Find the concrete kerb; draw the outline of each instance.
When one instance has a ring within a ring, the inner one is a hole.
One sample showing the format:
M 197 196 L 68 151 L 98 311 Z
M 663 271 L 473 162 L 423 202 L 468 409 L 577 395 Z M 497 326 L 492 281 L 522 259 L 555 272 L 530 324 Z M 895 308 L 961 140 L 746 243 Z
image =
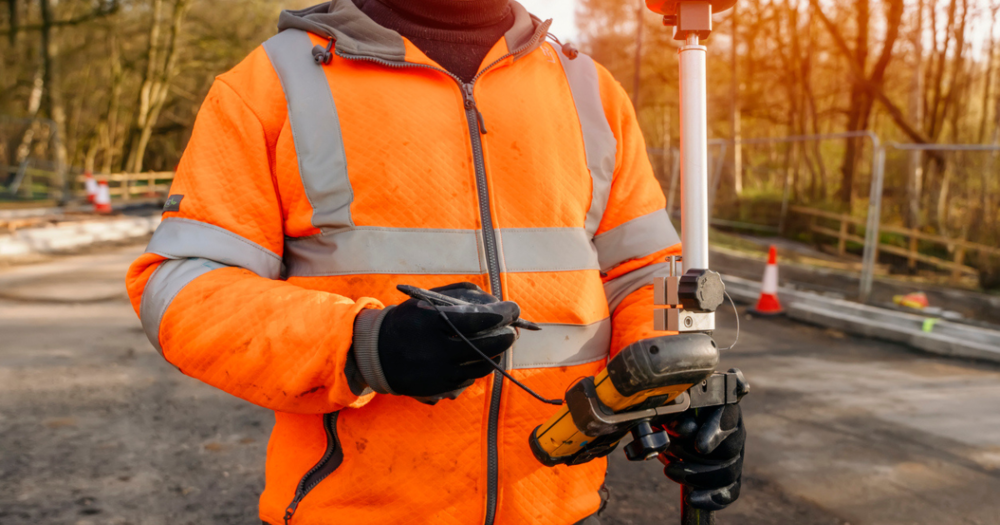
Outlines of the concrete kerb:
M 160 215 L 149 217 L 122 217 L 114 219 L 69 222 L 50 227 L 20 229 L 9 235 L 0 236 L 0 257 L 16 257 L 37 254 L 50 254 L 68 251 L 97 243 L 119 241 L 142 237 L 153 232 L 160 223 Z
M 1000 362 L 1000 332 L 970 326 L 933 317 L 884 309 L 788 288 L 779 288 L 779 297 L 789 317 L 793 319 L 858 335 L 902 343 L 935 354 Z M 726 289 L 735 301 L 751 304 L 759 297 L 760 283 L 730 276 L 725 276 Z M 923 329 L 929 323 L 929 332 Z

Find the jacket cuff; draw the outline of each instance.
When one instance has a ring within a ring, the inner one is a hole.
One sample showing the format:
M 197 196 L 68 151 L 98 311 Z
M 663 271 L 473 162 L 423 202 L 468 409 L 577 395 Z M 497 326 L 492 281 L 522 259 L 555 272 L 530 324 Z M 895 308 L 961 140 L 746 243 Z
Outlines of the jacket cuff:
M 367 309 L 360 312 L 356 317 L 354 325 L 353 352 L 357 367 L 361 377 L 372 391 L 383 394 L 395 394 L 388 385 L 379 359 L 378 346 L 378 336 L 381 325 L 386 315 L 394 307 L 390 306 L 382 310 Z
M 348 352 L 344 368 L 345 375 L 347 380 L 347 384 L 351 392 L 354 396 L 361 397 L 371 394 L 374 392 L 369 386 L 361 374 L 358 366 L 353 346 Z

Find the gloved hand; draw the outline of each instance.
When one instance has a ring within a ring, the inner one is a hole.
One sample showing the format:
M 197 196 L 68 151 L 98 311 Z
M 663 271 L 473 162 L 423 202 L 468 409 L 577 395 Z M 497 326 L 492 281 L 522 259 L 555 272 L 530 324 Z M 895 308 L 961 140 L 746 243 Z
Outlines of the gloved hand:
M 698 410 L 696 415 L 690 411 L 664 425 L 671 438 L 671 443 L 667 451 L 659 456 L 660 461 L 666 465 L 664 472 L 668 478 L 692 489 L 687 500 L 695 508 L 712 511 L 723 509 L 736 500 L 740 493 L 746 434 L 740 407 L 737 403 L 718 407 Z
M 419 397 L 433 397 L 469 386 L 478 378 L 488 375 L 494 369 L 459 337 L 437 311 L 444 312 L 454 326 L 496 363 L 500 355 L 511 347 L 517 337 L 516 327 L 509 326 L 521 315 L 518 304 L 508 301 L 500 301 L 474 284 L 465 282 L 432 289 L 436 292 L 471 303 L 467 305 L 435 307 L 423 301 L 412 299 L 380 311 L 370 310 L 361 312 L 355 322 L 354 353 L 361 374 L 370 387 L 376 392 Z

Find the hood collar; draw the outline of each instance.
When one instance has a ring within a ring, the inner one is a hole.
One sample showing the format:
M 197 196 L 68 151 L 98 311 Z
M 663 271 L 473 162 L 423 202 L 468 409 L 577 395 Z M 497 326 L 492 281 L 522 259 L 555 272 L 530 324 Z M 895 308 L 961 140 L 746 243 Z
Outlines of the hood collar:
M 279 31 L 290 29 L 304 30 L 336 41 L 337 51 L 344 54 L 371 57 L 394 62 L 405 62 L 406 49 L 403 38 L 395 31 L 382 27 L 362 12 L 356 4 L 367 0 L 332 0 L 315 6 L 299 10 L 285 10 L 281 12 L 278 24 Z M 515 17 L 514 25 L 504 35 L 510 53 L 530 43 L 535 38 L 535 45 L 521 51 L 518 55 L 530 52 L 545 39 L 535 37 L 535 33 L 547 31 L 549 23 L 542 23 L 516 1 L 511 0 L 510 4 Z

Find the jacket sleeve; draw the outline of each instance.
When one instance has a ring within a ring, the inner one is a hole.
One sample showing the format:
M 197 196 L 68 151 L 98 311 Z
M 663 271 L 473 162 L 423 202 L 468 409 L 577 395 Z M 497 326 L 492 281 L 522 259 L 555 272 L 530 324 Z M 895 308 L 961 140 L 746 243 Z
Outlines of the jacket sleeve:
M 325 413 L 368 400 L 345 375 L 355 318 L 361 310 L 382 307 L 376 300 L 364 298 L 354 301 L 337 294 L 301 288 L 281 280 L 283 244 L 283 214 L 275 180 L 275 144 L 287 118 L 284 101 L 270 65 L 258 50 L 234 71 L 217 79 L 203 104 L 176 175 L 161 223 L 144 253 L 131 266 L 126 280 L 130 299 L 152 344 L 180 371 L 257 405 L 284 412 Z M 241 73 L 254 82 L 235 82 Z
M 680 239 L 665 210 L 665 197 L 653 173 L 633 107 L 624 91 L 606 69 L 597 66 L 604 110 L 617 142 L 615 170 L 608 203 L 594 241 L 597 250 L 612 319 L 611 356 L 638 340 L 668 333 L 653 331 L 653 275 L 666 275 L 670 269 L 665 257 L 681 254 Z

